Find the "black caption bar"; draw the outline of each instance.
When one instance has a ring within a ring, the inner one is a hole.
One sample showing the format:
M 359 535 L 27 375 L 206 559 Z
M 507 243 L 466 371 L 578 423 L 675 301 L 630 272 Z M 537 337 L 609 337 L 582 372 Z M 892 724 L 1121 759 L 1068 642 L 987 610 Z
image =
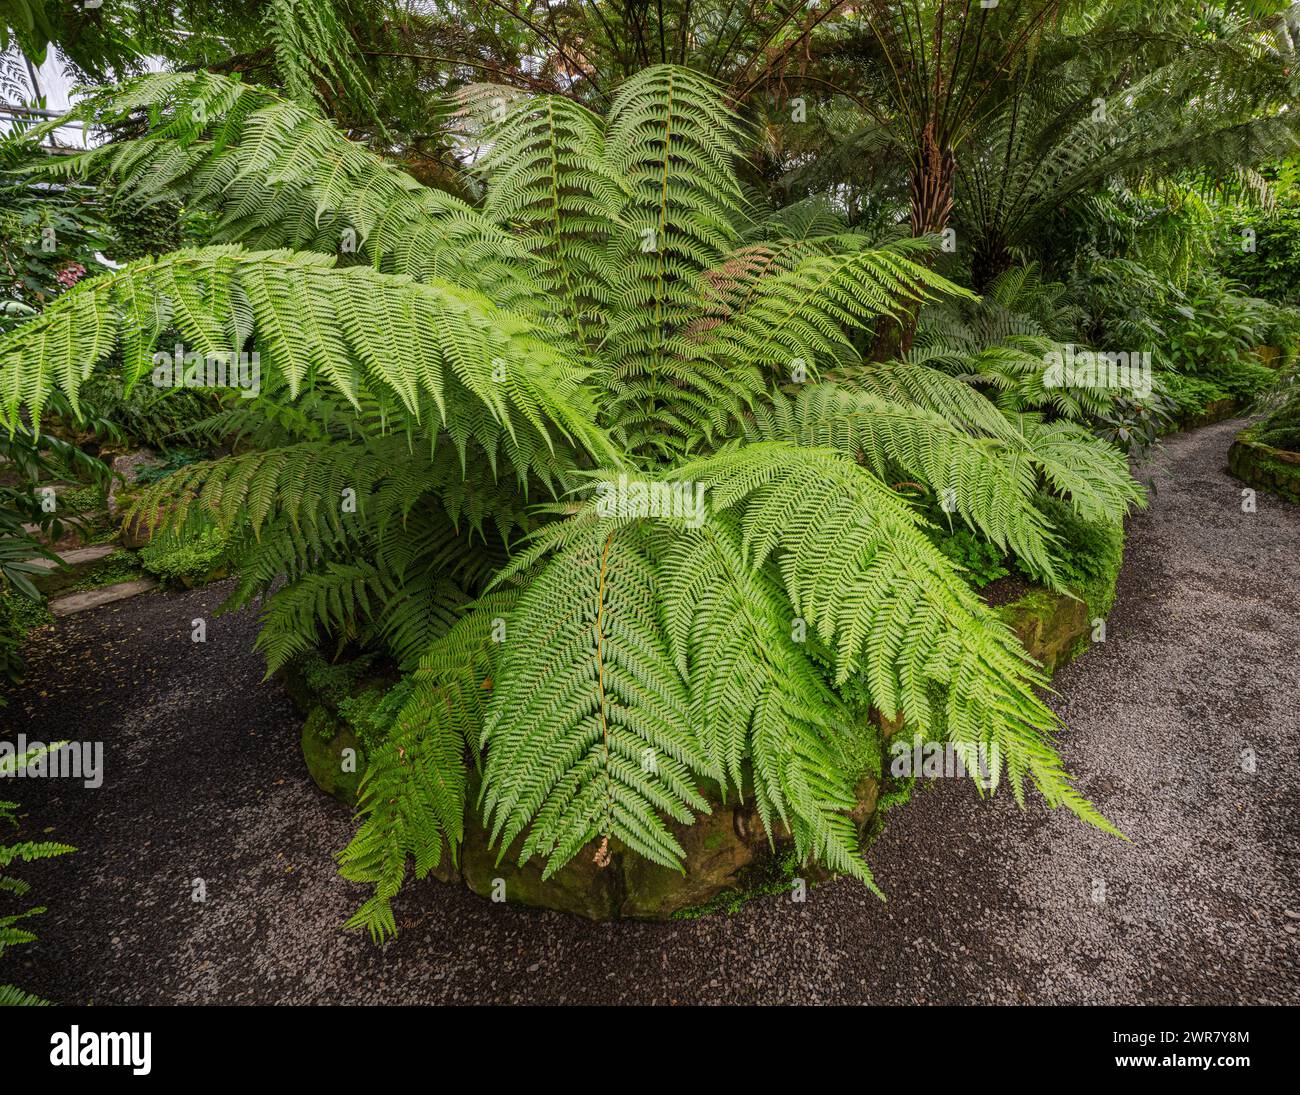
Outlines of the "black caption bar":
M 602 1038 L 609 1015 L 539 1017 L 540 1009 L 520 1008 L 521 1015 L 485 1015 L 476 1009 L 418 1008 L 55 1007 L 5 1010 L 5 1079 L 56 1075 L 92 1081 L 105 1075 L 139 1084 L 200 1076 L 215 1079 L 286 1073 L 301 1081 L 374 1081 L 379 1060 L 407 1060 L 407 1066 L 436 1068 L 457 1045 L 498 1043 L 506 1052 L 483 1059 L 496 1080 L 504 1069 L 531 1070 L 540 1081 L 568 1040 L 585 1057 L 642 1059 L 656 1045 L 690 1046 L 711 1023 L 732 1024 L 737 1016 L 701 1014 L 687 1018 L 681 1009 L 641 1009 L 619 1037 Z M 846 1020 L 860 1032 L 851 1039 L 871 1063 L 863 1078 L 873 1083 L 919 1076 L 1012 1083 L 1020 1064 L 1059 1062 L 1061 1073 L 1076 1081 L 1128 1075 L 1221 1085 L 1244 1073 L 1262 1077 L 1281 1068 L 1295 1037 L 1297 1013 L 1292 1009 L 1135 1007 L 1097 1008 L 849 1008 L 831 1018 L 818 1009 L 764 1009 L 743 1019 L 750 1038 L 729 1044 L 727 1070 L 756 1068 L 760 1081 L 771 1064 L 752 1036 L 766 1019 L 788 1047 L 820 1045 L 830 1055 Z M 535 1051 L 514 1052 L 526 1043 Z

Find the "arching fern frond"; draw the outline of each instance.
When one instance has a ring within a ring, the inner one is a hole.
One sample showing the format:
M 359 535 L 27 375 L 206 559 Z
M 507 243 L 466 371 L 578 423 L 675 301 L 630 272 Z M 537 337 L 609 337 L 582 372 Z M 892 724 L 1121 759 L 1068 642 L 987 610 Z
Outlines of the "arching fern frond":
M 462 452 L 471 436 L 492 454 L 501 446 L 520 473 L 545 459 L 543 454 L 567 440 L 606 459 L 618 460 L 613 448 L 595 426 L 595 402 L 583 385 L 587 373 L 574 347 L 568 355 L 526 319 L 500 310 L 478 294 L 447 283 L 426 284 L 360 267 L 338 268 L 330 257 L 302 253 L 245 251 L 235 247 L 209 247 L 140 261 L 82 283 L 0 341 L 0 405 L 11 424 L 25 405 L 36 421 L 52 386 L 64 392 L 75 407 L 80 386 L 96 362 L 121 344 L 127 385 L 137 382 L 151 367 L 149 355 L 156 334 L 166 325 L 177 327 L 194 353 L 234 361 L 250 332 L 262 363 L 286 381 L 291 396 L 315 382 L 331 386 L 356 405 L 362 388 L 383 393 L 420 420 L 422 402 L 432 403 Z
M 520 864 L 535 854 L 545 859 L 545 876 L 552 875 L 592 839 L 613 838 L 654 862 L 679 869 L 684 850 L 660 817 L 660 811 L 685 824 L 710 808 L 696 786 L 693 773 L 722 774 L 711 764 L 691 722 L 689 696 L 665 642 L 655 567 L 633 527 L 598 521 L 541 568 L 511 614 L 482 740 L 487 749 L 483 796 L 484 817 L 502 854 L 527 830 L 518 855 Z
M 374 886 L 374 893 L 348 922 L 347 928 L 365 928 L 378 943 L 397 933 L 391 906 L 413 860 L 417 877 L 423 877 L 448 854 L 454 857 L 462 836 L 468 773 L 466 756 L 478 757 L 478 741 L 503 637 L 498 629 L 518 595 L 515 588 L 483 597 L 425 653 L 411 679 L 412 688 L 390 735 L 371 756 L 360 786 L 358 809 L 364 820 L 350 843 L 339 856 L 342 877 Z
M 820 361 L 828 366 L 857 357 L 847 334 L 879 317 L 892 315 L 900 302 L 925 301 L 940 294 L 973 295 L 907 256 L 929 250 L 930 240 L 908 239 L 877 249 L 811 255 L 793 267 L 757 282 L 742 310 L 732 318 L 707 332 L 705 346 L 721 356 L 779 366 L 786 375 L 796 362 L 803 364 L 806 372 L 815 372 Z
M 875 889 L 848 812 L 854 809 L 856 772 L 846 756 L 846 739 L 854 732 L 850 715 L 796 640 L 790 603 L 778 577 L 765 568 L 750 568 L 744 557 L 739 529 L 728 516 L 682 534 L 665 554 L 661 570 L 666 591 L 666 625 L 678 669 L 689 682 L 693 718 L 714 766 L 725 770 L 739 793 L 748 790 L 741 766 L 750 766 L 754 800 L 770 840 L 779 821 L 792 832 L 801 859 L 814 858 L 834 871 L 855 877 Z
M 1050 805 L 1063 805 L 1107 831 L 1117 831 L 1073 787 L 1047 737 L 1058 720 L 1032 690 L 1043 681 L 1010 630 L 974 595 L 945 557 L 927 541 L 904 502 L 866 470 L 838 451 L 763 441 L 680 467 L 674 476 L 707 485 L 715 510 L 739 510 L 745 557 L 754 568 L 776 561 L 795 612 L 835 651 L 838 681 L 861 671 L 875 706 L 923 734 L 993 751 L 1005 764 L 1016 799 L 1023 801 L 1022 781 L 1028 776 Z
M 890 402 L 827 384 L 805 386 L 794 401 L 775 394 L 770 405 L 757 411 L 746 433 L 753 441 L 791 439 L 808 446 L 833 447 L 863 461 L 887 482 L 892 468 L 931 487 L 947 511 L 957 513 L 999 548 L 1012 551 L 1053 584 L 1056 579 L 1051 557 L 1051 534 L 1041 514 L 1033 505 L 1039 471 L 1023 446 L 1004 445 L 993 439 L 971 436 L 937 412 Z
M 112 179 L 118 201 L 143 204 L 170 198 L 219 215 L 211 237 L 218 243 L 239 242 L 254 248 L 292 247 L 366 260 L 378 268 L 419 278 L 450 277 L 465 285 L 491 291 L 498 301 L 535 292 L 527 276 L 527 251 L 521 242 L 456 196 L 421 185 L 407 173 L 340 133 L 333 124 L 293 100 L 217 73 L 152 74 L 89 95 L 51 128 L 73 120 L 104 126 L 135 121 L 143 111 L 151 124 L 143 135 L 132 140 L 110 142 L 76 156 L 57 157 L 40 168 L 45 175 Z
M 1004 452 L 1022 454 L 1046 486 L 1063 497 L 1084 519 L 1120 523 L 1132 507 L 1144 505 L 1145 491 L 1133 477 L 1121 452 L 1073 421 L 1044 423 L 1035 415 L 1004 413 L 964 380 L 911 360 L 905 363 L 889 363 L 844 371 L 835 378 L 840 385 L 903 405 L 913 405 L 994 442 Z

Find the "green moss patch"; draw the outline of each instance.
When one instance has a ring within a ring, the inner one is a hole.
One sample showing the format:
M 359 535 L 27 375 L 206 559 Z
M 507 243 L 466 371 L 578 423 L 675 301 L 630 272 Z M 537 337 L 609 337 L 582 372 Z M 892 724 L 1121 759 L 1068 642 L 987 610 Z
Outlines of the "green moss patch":
M 86 591 L 137 579 L 141 576 L 142 570 L 135 552 L 124 550 L 116 551 L 91 565 L 68 589 L 74 592 Z
M 0 592 L 0 633 L 5 633 L 20 641 L 33 631 L 41 627 L 54 623 L 55 618 L 45 603 L 10 591 Z
M 181 540 L 170 537 L 156 537 L 140 549 L 139 558 L 144 569 L 168 584 L 177 584 L 192 587 L 224 576 L 227 572 L 226 563 L 227 542 L 225 536 L 214 530 L 209 530 L 197 536 Z
M 349 805 L 355 805 L 365 758 L 364 749 L 348 725 L 335 718 L 323 707 L 316 707 L 304 722 L 300 742 L 305 762 L 314 781 L 326 793 Z

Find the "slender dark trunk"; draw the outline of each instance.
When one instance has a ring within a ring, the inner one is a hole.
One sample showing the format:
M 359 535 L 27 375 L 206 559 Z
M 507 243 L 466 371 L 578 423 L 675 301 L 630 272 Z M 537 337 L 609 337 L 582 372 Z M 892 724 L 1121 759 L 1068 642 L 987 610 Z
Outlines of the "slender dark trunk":
M 952 151 L 942 146 L 936 137 L 934 123 L 930 122 L 923 133 L 920 153 L 912 168 L 910 176 L 910 225 L 913 237 L 941 233 L 947 228 L 953 205 L 955 162 Z M 881 320 L 872 354 L 873 361 L 885 361 L 905 354 L 910 350 L 916 331 L 919 307 L 913 300 L 899 303 L 897 320 Z
M 991 283 L 1013 266 L 1013 258 L 1009 248 L 1000 236 L 985 236 L 975 242 L 972 254 L 972 280 L 975 291 L 981 294 L 985 293 Z

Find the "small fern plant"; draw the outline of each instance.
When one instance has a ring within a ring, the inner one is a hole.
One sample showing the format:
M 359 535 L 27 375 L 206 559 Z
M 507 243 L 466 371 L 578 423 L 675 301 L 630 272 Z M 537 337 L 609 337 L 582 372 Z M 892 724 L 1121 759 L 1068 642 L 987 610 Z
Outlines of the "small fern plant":
M 10 868 L 14 863 L 31 862 L 75 852 L 72 846 L 50 841 L 23 841 L 15 844 L 0 843 L 0 893 L 13 898 L 24 898 L 30 891 L 30 884 L 10 873 Z M 0 959 L 10 947 L 33 942 L 38 938 L 23 922 L 46 911 L 45 907 L 31 907 L 17 913 L 0 913 Z M 43 755 L 59 748 L 66 743 L 58 743 L 28 750 L 25 754 L 0 760 L 0 778 L 12 777 Z M 0 1006 L 43 1005 L 49 1002 L 9 984 L 0 983 Z M 16 802 L 0 801 L 0 823 L 17 824 L 16 811 L 20 808 Z
M 135 512 L 174 531 L 216 529 L 240 561 L 234 605 L 262 599 L 261 647 L 272 670 L 322 642 L 386 650 L 409 677 L 409 696 L 368 766 L 360 791 L 361 828 L 340 859 L 343 875 L 375 889 L 350 923 L 381 939 L 396 931 L 391 903 L 411 869 L 423 876 L 463 842 L 466 807 L 478 809 L 501 855 L 540 860 L 548 877 L 580 854 L 606 863 L 612 845 L 681 871 L 684 851 L 673 830 L 712 808 L 706 785 L 752 799 L 771 839 L 791 839 L 799 855 L 872 884 L 852 823 L 856 751 L 874 730 L 845 689 L 919 735 L 996 749 L 1012 792 L 1023 802 L 1025 783 L 1106 830 L 1114 830 L 1074 788 L 1050 743 L 1059 722 L 1035 692 L 1044 676 L 928 536 L 923 516 L 891 483 L 921 481 L 966 523 L 1056 586 L 1053 529 L 1035 500 L 1052 493 L 1085 518 L 1117 521 L 1142 497 L 1119 454 L 1072 425 L 998 406 L 959 375 L 863 361 L 873 321 L 903 303 L 969 295 L 919 261 L 934 241 L 909 239 L 883 246 L 829 218 L 765 217 L 745 202 L 739 179 L 749 135 L 706 77 L 658 65 L 623 83 L 604 117 L 564 97 L 471 88 L 453 119 L 473 148 L 467 169 L 477 205 L 425 187 L 340 134 L 301 104 L 211 73 L 150 75 L 77 108 L 91 124 L 130 123 L 141 135 L 62 159 L 49 170 L 112 176 L 121 196 L 179 199 L 213 214 L 213 245 L 143 260 L 87 281 L 0 343 L 0 408 L 37 419 L 52 390 L 74 401 L 94 362 L 115 353 L 127 384 L 146 378 L 155 341 L 172 330 L 202 354 L 260 353 L 259 397 L 235 401 L 203 428 L 236 441 L 234 455 L 186 467 L 141 494 Z M 481 801 L 467 805 L 471 766 L 481 773 Z

